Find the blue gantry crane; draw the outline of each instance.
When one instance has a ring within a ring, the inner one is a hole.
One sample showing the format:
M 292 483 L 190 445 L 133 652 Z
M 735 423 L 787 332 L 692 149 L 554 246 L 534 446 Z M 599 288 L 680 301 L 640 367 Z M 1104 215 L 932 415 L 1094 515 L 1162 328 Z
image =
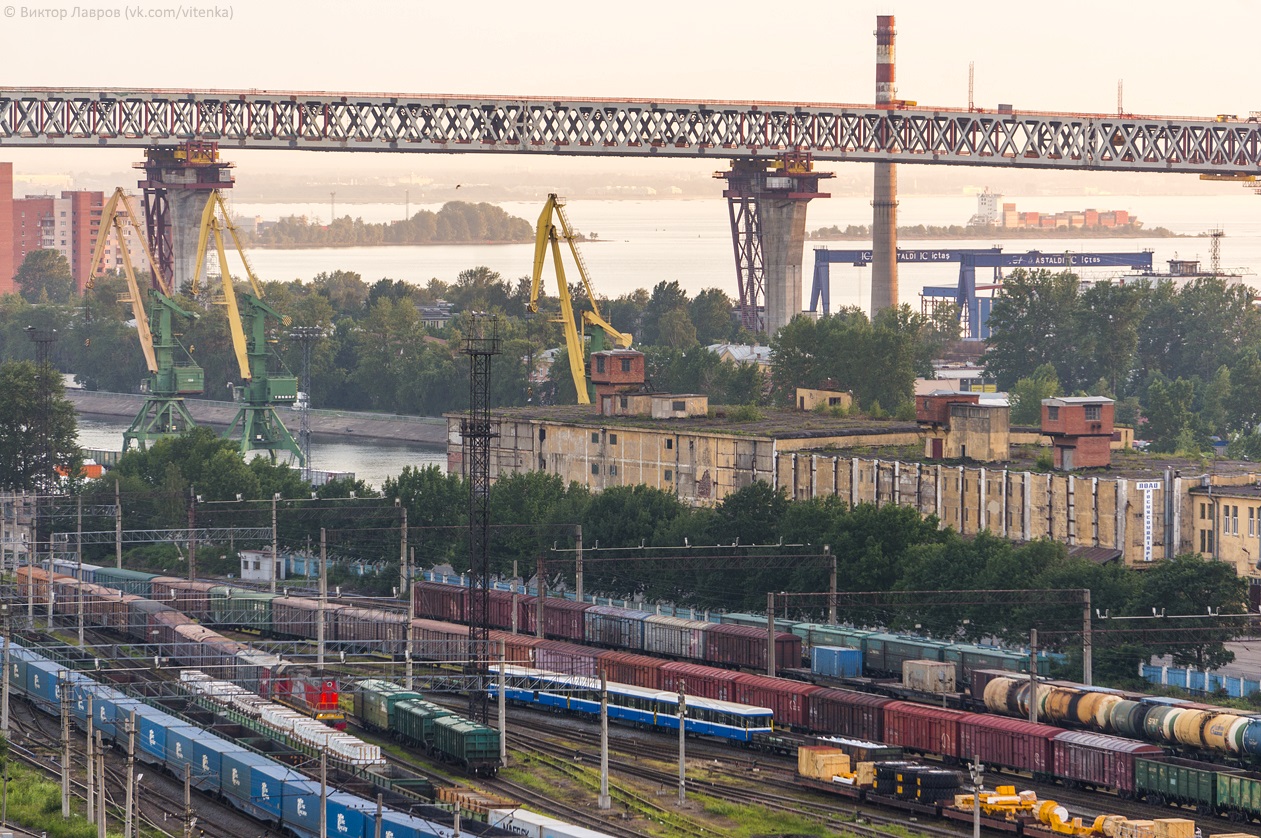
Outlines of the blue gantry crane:
M 966 328 L 966 337 L 976 339 L 988 337 L 989 298 L 977 297 L 976 272 L 977 268 L 1125 268 L 1150 272 L 1153 264 L 1151 251 L 1104 253 L 1076 252 L 1046 252 L 1036 251 L 1005 253 L 998 247 L 979 249 L 897 249 L 898 263 L 931 264 L 959 263 L 959 276 L 957 286 L 930 286 L 924 288 L 924 295 L 931 297 L 953 297 Z M 817 314 L 821 302 L 823 315 L 830 314 L 830 268 L 832 264 L 848 264 L 858 267 L 870 265 L 872 258 L 872 249 L 833 250 L 826 248 L 816 248 L 810 311 Z

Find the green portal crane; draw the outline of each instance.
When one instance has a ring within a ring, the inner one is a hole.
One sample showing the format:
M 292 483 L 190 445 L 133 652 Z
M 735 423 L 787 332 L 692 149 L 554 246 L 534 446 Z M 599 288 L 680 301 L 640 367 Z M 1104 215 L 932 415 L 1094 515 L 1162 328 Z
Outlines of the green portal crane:
M 287 371 L 273 372 L 272 365 L 281 366 L 279 358 L 273 354 L 267 332 L 269 319 L 288 326 L 290 319 L 262 301 L 263 289 L 249 264 L 220 192 L 212 191 L 201 220 L 192 291 L 197 294 L 208 247 L 212 238 L 218 255 L 221 282 L 222 302 L 226 309 L 230 334 L 242 384 L 234 388 L 235 399 L 241 406 L 224 435 L 225 439 L 238 440 L 243 455 L 253 451 L 268 451 L 274 461 L 280 451 L 288 451 L 300 467 L 306 466 L 303 452 L 275 411 L 275 404 L 292 404 L 296 402 L 297 379 Z M 253 293 L 236 292 L 229 272 L 223 234 L 225 228 L 230 235 L 243 264 Z
M 183 309 L 171 298 L 171 291 L 155 263 L 137 214 L 128 196 L 120 189 L 116 190 L 102 210 L 101 229 L 90 266 L 87 287 L 91 288 L 112 232 L 119 253 L 128 287 L 128 296 L 121 300 L 131 305 L 149 376 L 140 386 L 146 402 L 123 436 L 123 451 L 134 445 L 144 451 L 152 441 L 179 436 L 197 426 L 184 404 L 184 396 L 203 393 L 204 373 L 178 339 L 177 322 L 192 322 L 198 316 Z M 142 248 L 151 273 L 151 286 L 142 293 L 132 265 L 126 234 L 129 225 Z

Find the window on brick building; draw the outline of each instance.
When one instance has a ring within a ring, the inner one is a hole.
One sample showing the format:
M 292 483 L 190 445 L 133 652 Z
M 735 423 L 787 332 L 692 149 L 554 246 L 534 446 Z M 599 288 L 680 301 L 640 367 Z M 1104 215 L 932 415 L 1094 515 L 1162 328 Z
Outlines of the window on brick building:
M 621 371 L 628 374 L 631 370 L 631 359 L 627 358 L 621 360 Z
M 618 445 L 618 435 L 612 432 L 609 436 L 609 445 Z
M 1058 416 L 1059 410 L 1058 406 L 1048 406 L 1047 411 L 1047 419 L 1053 421 L 1058 420 Z
M 1089 421 L 1097 421 L 1101 420 L 1101 415 L 1102 405 L 1086 405 L 1084 409 L 1085 413 L 1085 419 Z
M 599 464 L 591 464 L 591 475 L 599 475 Z
M 599 443 L 599 432 L 591 432 L 591 441 L 594 445 Z
M 616 476 L 618 472 L 618 468 L 616 464 L 609 465 L 608 474 L 612 476 Z
M 604 356 L 596 356 L 596 366 L 597 372 L 602 373 L 606 372 L 606 360 Z
M 1249 506 L 1248 511 L 1248 536 L 1252 537 L 1256 535 L 1255 524 L 1255 509 Z
M 673 477 L 673 473 L 671 469 L 665 469 L 663 473 L 665 481 L 672 481 Z
M 673 449 L 673 439 L 668 437 L 665 441 L 665 449 L 669 450 Z
M 672 401 L 672 410 L 676 412 L 680 412 L 686 410 L 686 403 L 683 401 Z

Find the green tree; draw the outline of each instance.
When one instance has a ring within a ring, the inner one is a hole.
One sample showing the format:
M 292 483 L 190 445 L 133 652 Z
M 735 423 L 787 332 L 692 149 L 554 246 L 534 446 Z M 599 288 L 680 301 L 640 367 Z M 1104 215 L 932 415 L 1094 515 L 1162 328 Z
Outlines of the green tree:
M 670 312 L 681 309 L 686 313 L 688 302 L 687 294 L 676 280 L 660 282 L 654 287 L 644 312 L 639 343 L 649 345 L 661 343 L 661 330 L 665 316 Z
M 1036 368 L 1047 362 L 1057 367 L 1074 356 L 1076 314 L 1079 306 L 1077 275 L 1065 272 L 1053 274 L 1046 270 L 1027 271 L 1018 268 L 1004 280 L 1002 290 L 994 302 L 989 323 L 992 331 L 984 361 L 988 372 L 996 378 L 999 389 L 1010 390 L 1020 378 L 1030 377 Z
M 55 467 L 76 476 L 81 459 L 77 442 L 77 423 L 74 407 L 64 398 L 64 386 L 60 375 L 49 363 L 39 366 L 27 361 L 0 362 L 0 488 L 17 491 L 49 492 L 56 486 Z
M 1168 622 L 1154 621 L 1160 627 L 1149 631 L 1148 654 L 1171 656 L 1175 666 L 1191 666 L 1203 670 L 1215 669 L 1234 661 L 1234 654 L 1223 645 L 1235 635 L 1230 625 L 1239 621 L 1224 620 L 1218 615 L 1236 615 L 1246 613 L 1246 581 L 1237 576 L 1232 566 L 1226 563 L 1207 561 L 1194 554 L 1183 554 L 1155 564 L 1143 573 L 1131 607 L 1131 613 L 1144 615 L 1154 608 L 1160 608 Z M 1171 616 L 1189 619 L 1168 620 Z
M 688 305 L 689 316 L 696 329 L 696 339 L 703 345 L 731 341 L 738 325 L 733 317 L 734 302 L 723 290 L 711 288 L 702 291 L 695 296 Z
M 1041 426 L 1041 404 L 1043 399 L 1054 398 L 1061 393 L 1054 365 L 1044 364 L 1034 371 L 1032 376 L 1018 380 L 1012 390 L 1011 424 Z
M 59 251 L 48 249 L 40 249 L 28 253 L 13 279 L 22 297 L 32 303 L 68 303 L 75 294 L 75 283 L 68 261 Z
M 1171 382 L 1162 378 L 1156 378 L 1148 388 L 1145 414 L 1147 421 L 1144 436 L 1150 440 L 1153 450 L 1168 453 L 1178 450 L 1180 440 L 1185 438 L 1185 432 L 1193 432 L 1196 426 L 1196 419 L 1193 409 L 1195 391 L 1194 382 L 1181 378 Z
M 688 348 L 697 344 L 697 331 L 689 316 L 686 308 L 678 308 L 666 312 L 662 316 L 658 325 L 658 343 L 662 345 L 680 349 Z

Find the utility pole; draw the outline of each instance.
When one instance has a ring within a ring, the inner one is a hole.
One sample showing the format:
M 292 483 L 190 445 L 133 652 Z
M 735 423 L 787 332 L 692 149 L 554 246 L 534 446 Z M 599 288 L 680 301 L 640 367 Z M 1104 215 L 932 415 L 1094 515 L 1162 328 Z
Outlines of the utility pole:
M 600 790 L 598 800 L 598 809 L 607 810 L 611 808 L 611 799 L 609 793 L 608 770 L 608 753 L 609 741 L 608 718 L 608 695 L 606 671 L 602 666 L 600 671 L 601 693 L 600 707 L 601 729 L 600 780 Z
M 413 652 L 415 640 L 414 631 L 414 622 L 417 618 L 415 607 L 415 595 L 409 583 L 407 597 L 407 605 L 408 617 L 406 629 L 405 674 L 405 685 L 408 690 L 414 689 L 414 675 Z M 414 548 L 409 548 L 411 561 L 414 567 Z
M 518 604 L 519 600 L 518 587 L 520 583 L 518 572 L 518 562 L 515 558 L 513 561 L 513 577 L 511 597 L 511 634 L 518 634 Z
M 499 728 L 500 735 L 499 754 L 501 766 L 507 767 L 507 749 L 506 745 L 507 731 L 506 706 L 506 643 L 503 639 L 499 642 L 498 704 Z
M 61 775 L 62 815 L 63 819 L 70 819 L 70 755 L 71 751 L 70 732 L 70 686 L 64 672 L 59 675 L 58 679 L 60 698 L 62 755 L 61 760 Z
M 686 738 L 686 698 L 684 681 L 680 679 L 678 688 L 679 756 L 678 802 L 680 807 L 686 806 L 686 791 L 685 787 L 686 777 L 686 768 L 685 764 L 686 748 L 685 742 Z
M 196 542 L 194 532 L 196 520 L 196 501 L 195 488 L 190 484 L 189 493 L 188 516 L 188 548 L 189 554 L 188 563 L 189 581 L 196 581 L 196 563 L 195 558 Z
M 126 768 L 127 772 L 125 797 L 124 838 L 130 838 L 133 834 L 133 808 L 135 793 L 134 755 L 135 739 L 135 715 L 133 711 L 128 717 L 125 728 L 127 735 L 127 755 Z
M 1092 686 L 1093 676 L 1093 651 L 1091 592 L 1087 587 L 1083 592 L 1083 646 L 1082 650 L 1083 668 L 1083 685 Z
M 82 587 L 76 586 L 77 641 L 80 648 L 85 647 L 84 612 L 84 600 Z M 77 559 L 78 577 L 81 581 L 83 576 L 82 525 L 82 494 L 77 497 Z
M 118 569 L 122 569 L 122 514 L 120 496 L 120 483 L 116 479 L 115 486 L 115 544 L 116 566 Z
M 828 619 L 829 625 L 837 625 L 837 593 L 838 571 L 837 557 L 830 554 L 830 545 L 824 545 L 823 550 L 825 557 L 830 557 L 829 591 L 828 608 Z
M 973 795 L 974 799 L 973 810 L 973 838 L 980 838 L 980 803 L 979 796 L 983 787 L 984 766 L 979 761 L 979 755 L 974 757 L 969 769 L 973 785 Z
M 10 651 L 11 637 L 9 607 L 7 603 L 0 605 L 0 616 L 3 622 L 3 672 L 0 676 L 0 735 L 8 742 L 9 736 L 10 674 Z
M 580 523 L 575 525 L 576 561 L 576 595 L 578 604 L 584 602 L 584 583 L 583 560 L 583 539 L 582 526 Z
M 86 760 L 87 764 L 86 785 L 87 820 L 90 824 L 95 822 L 95 780 L 94 773 L 96 756 L 94 748 L 94 719 L 93 696 L 90 691 L 86 697 L 87 701 L 86 710 Z
M 194 816 L 191 801 L 191 769 L 190 765 L 186 764 L 184 774 L 184 838 L 192 838 L 192 834 L 197 820 Z
M 271 571 L 269 574 L 269 593 L 275 593 L 276 589 L 276 582 L 278 559 L 278 515 L 277 504 L 280 497 L 280 493 L 273 493 L 272 504 L 272 530 Z
M 374 838 L 381 838 L 382 833 L 383 811 L 383 793 L 378 792 L 376 800 L 376 809 L 374 825 Z
M 322 750 L 320 756 L 320 795 L 319 828 L 319 838 L 328 838 L 327 833 L 327 796 L 328 792 L 327 779 L 327 752 Z
M 27 628 L 34 631 L 34 617 L 34 579 L 28 572 L 26 585 L 27 589 Z M 28 570 L 34 567 L 32 560 L 34 557 L 28 554 L 27 561 Z
M 410 573 L 408 565 L 408 511 L 406 506 L 401 506 L 401 518 L 400 575 L 400 593 L 410 598 L 411 594 L 410 587 Z
M 546 586 L 545 577 L 545 557 L 540 553 L 537 559 L 536 611 L 536 637 L 544 639 Z
M 317 625 L 317 668 L 322 671 L 325 665 L 325 612 L 327 605 L 327 565 L 326 542 L 326 529 L 322 527 L 320 531 L 320 564 L 319 587 L 319 603 Z M 324 838 L 322 829 L 322 838 Z
M 767 672 L 770 677 L 775 677 L 776 673 L 776 655 L 775 642 L 776 638 L 774 594 L 768 591 L 767 598 L 768 649 L 767 662 Z
M 103 743 L 101 733 L 98 729 L 95 733 L 95 751 L 97 762 L 97 780 L 99 784 L 97 791 L 97 832 L 98 838 L 106 838 L 107 830 L 105 774 L 104 766 L 105 764 Z
M 1037 678 L 1037 629 L 1030 629 L 1029 676 L 1030 687 L 1029 696 L 1029 709 L 1028 718 L 1031 723 L 1038 723 Z

